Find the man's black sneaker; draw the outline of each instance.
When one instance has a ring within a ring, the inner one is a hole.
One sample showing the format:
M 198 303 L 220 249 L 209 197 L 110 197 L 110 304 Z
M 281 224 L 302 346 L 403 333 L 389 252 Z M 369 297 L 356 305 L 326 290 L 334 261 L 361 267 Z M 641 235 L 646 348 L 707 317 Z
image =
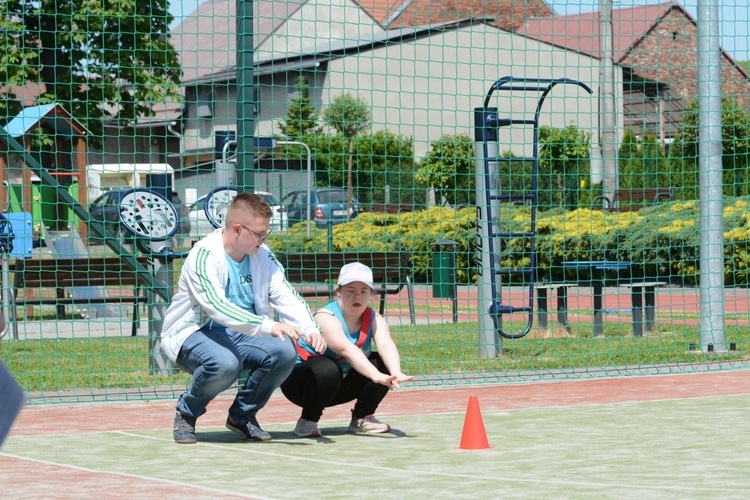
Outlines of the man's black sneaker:
M 226 423 L 227 428 L 248 440 L 257 441 L 268 441 L 272 438 L 270 434 L 262 430 L 259 426 L 255 416 L 251 417 L 250 421 L 243 425 L 238 424 L 234 422 L 230 415 L 229 417 L 228 415 Z
M 176 410 L 174 420 L 174 428 L 173 433 L 175 442 L 181 444 L 195 444 L 197 440 L 195 433 L 196 418 L 185 415 Z

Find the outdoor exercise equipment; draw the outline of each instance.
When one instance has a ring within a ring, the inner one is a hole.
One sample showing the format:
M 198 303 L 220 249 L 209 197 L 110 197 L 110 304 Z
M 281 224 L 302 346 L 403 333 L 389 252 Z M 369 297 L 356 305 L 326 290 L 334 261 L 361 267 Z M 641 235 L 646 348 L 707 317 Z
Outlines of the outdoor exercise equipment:
M 6 218 L 4 214 L 0 213 L 0 259 L 2 259 L 2 313 L 3 325 L 0 334 L 0 338 L 4 337 L 8 332 L 11 324 L 10 317 L 11 310 L 10 305 L 10 297 L 12 293 L 9 283 L 9 260 L 13 247 L 14 233 L 10 221 Z
M 149 259 L 149 267 L 155 279 L 171 288 L 173 260 L 187 257 L 189 250 L 175 251 L 168 245 L 180 227 L 180 216 L 176 207 L 159 191 L 140 188 L 135 188 L 126 192 L 121 199 L 119 208 L 121 221 L 125 229 L 134 235 L 137 249 Z M 150 365 L 151 372 L 168 372 L 172 370 L 171 361 L 161 352 L 160 337 L 165 313 L 169 304 L 168 300 L 161 299 L 154 293 L 149 294 L 149 319 Z M 204 209 L 207 218 L 214 228 L 219 228 L 224 226 L 229 205 L 238 192 L 236 187 L 222 186 L 212 190 L 205 198 Z
M 223 227 L 226 221 L 226 217 L 229 205 L 239 191 L 235 186 L 223 186 L 216 188 L 209 192 L 204 201 L 204 211 L 210 223 L 216 228 Z
M 172 271 L 172 261 L 177 258 L 183 258 L 187 256 L 188 251 L 175 252 L 169 245 L 169 240 L 178 232 L 180 220 L 178 210 L 164 195 L 157 191 L 141 188 L 134 188 L 126 192 L 120 200 L 119 209 L 120 220 L 124 228 L 135 236 L 135 243 L 138 250 L 148 258 L 148 266 L 154 279 L 164 285 L 167 289 L 171 289 Z M 169 300 L 156 294 L 149 290 L 148 303 L 148 319 L 150 366 L 150 373 L 170 373 L 173 369 L 172 363 L 162 351 L 160 344 L 160 334 Z
M 537 262 L 536 247 L 536 215 L 538 204 L 538 133 L 541 108 L 550 91 L 557 85 L 576 85 L 592 95 L 592 90 L 581 82 L 567 78 L 555 79 L 521 78 L 510 76 L 497 80 L 490 88 L 485 98 L 483 107 L 474 108 L 475 154 L 477 217 L 477 245 L 480 265 L 478 293 L 480 307 L 479 316 L 479 334 L 480 356 L 493 357 L 502 353 L 500 337 L 508 339 L 517 339 L 526 335 L 531 329 L 533 322 L 533 309 Z M 540 92 L 533 118 L 499 118 L 498 107 L 489 107 L 491 96 L 497 91 Z M 529 157 L 499 157 L 498 132 L 500 127 L 509 127 L 515 125 L 533 128 L 533 154 Z M 526 162 L 532 165 L 531 186 L 518 192 L 500 187 L 499 161 L 511 163 Z M 505 202 L 530 206 L 529 231 L 501 231 L 500 218 L 500 204 Z M 527 265 L 521 268 L 502 267 L 500 257 L 502 241 L 521 237 L 525 242 Z M 516 304 L 504 303 L 502 295 L 502 280 L 519 276 L 528 287 L 528 304 Z M 509 333 L 503 329 L 502 320 L 504 315 L 511 315 L 517 313 L 527 314 L 526 326 L 517 333 Z

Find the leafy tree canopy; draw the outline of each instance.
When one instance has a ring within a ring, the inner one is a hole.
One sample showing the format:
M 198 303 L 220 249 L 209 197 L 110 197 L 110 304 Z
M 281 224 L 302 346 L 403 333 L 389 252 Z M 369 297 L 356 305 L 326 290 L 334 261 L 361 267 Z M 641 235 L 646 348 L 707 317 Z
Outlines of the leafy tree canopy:
M 353 170 L 353 183 L 354 193 L 360 202 L 368 203 L 372 202 L 381 203 L 385 202 L 385 190 L 388 185 L 391 203 L 424 202 L 423 189 L 415 189 L 414 180 L 414 159 L 412 138 L 399 136 L 387 130 L 381 130 L 371 134 L 358 136 L 354 139 Z M 348 140 L 338 135 L 319 139 L 316 143 L 316 181 L 318 185 L 346 187 L 348 167 Z
M 468 135 L 462 134 L 457 136 L 445 135 L 431 144 L 430 150 L 420 162 L 416 175 L 416 181 L 420 184 L 434 189 L 438 203 L 445 202 L 452 205 L 467 203 L 471 201 L 474 187 L 474 153 L 473 144 Z
M 639 138 L 631 128 L 627 128 L 620 146 L 618 154 L 618 162 L 619 186 L 625 188 L 648 187 L 670 187 L 672 183 L 669 177 L 669 163 L 664 154 L 662 147 L 653 133 L 645 133 Z
M 565 206 L 571 210 L 577 207 L 582 201 L 581 197 L 583 186 L 587 184 L 590 170 L 590 135 L 573 124 L 563 128 L 555 128 L 544 126 L 539 128 L 539 147 L 538 158 L 540 180 L 539 181 L 539 205 L 545 209 L 554 205 Z M 583 201 L 588 201 L 588 196 L 585 196 Z
M 724 194 L 728 196 L 739 196 L 748 194 L 748 188 L 750 160 L 750 113 L 734 98 L 722 97 L 722 164 L 724 172 Z M 682 188 L 684 198 L 697 198 L 698 179 L 699 135 L 700 130 L 698 100 L 691 103 L 669 152 L 678 178 L 673 181 Z
M 0 0 L 0 38 L 3 43 L 4 57 L 0 58 L 0 77 L 3 84 L 0 91 L 0 119 L 6 122 L 20 111 L 19 88 L 26 87 L 32 91 L 38 87 L 43 92 L 36 100 L 38 104 L 59 103 L 92 132 L 91 142 L 101 146 L 102 121 L 109 118 L 126 127 L 133 125 L 138 117 L 153 116 L 153 104 L 180 99 L 179 85 L 181 74 L 177 54 L 169 41 L 169 25 L 173 19 L 168 10 L 168 0 L 106 0 L 94 2 L 81 0 Z
M 371 124 L 371 115 L 369 106 L 366 101 L 347 92 L 336 97 L 323 112 L 323 120 L 340 135 L 346 138 L 352 138 L 368 130 Z

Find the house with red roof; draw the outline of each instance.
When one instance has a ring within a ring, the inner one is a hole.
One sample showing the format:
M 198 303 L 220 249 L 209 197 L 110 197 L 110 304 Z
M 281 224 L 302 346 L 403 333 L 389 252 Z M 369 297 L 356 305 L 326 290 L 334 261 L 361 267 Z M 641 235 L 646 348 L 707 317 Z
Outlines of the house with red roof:
M 544 0 L 501 0 L 497 1 L 471 0 L 355 0 L 381 27 L 388 29 L 403 28 L 443 23 L 449 21 L 470 18 L 482 18 L 491 19 L 501 28 L 507 31 L 514 31 L 528 18 L 553 16 L 553 11 Z
M 682 110 L 698 96 L 698 79 L 697 22 L 676 0 L 659 4 L 612 10 L 613 64 L 623 67 L 633 79 L 624 81 L 624 112 L 628 117 L 624 124 L 637 130 L 648 129 L 654 132 L 660 131 L 662 138 L 673 136 L 682 118 Z M 601 59 L 599 12 L 585 14 L 527 19 L 515 32 L 540 41 Z M 750 106 L 750 79 L 746 71 L 727 53 L 722 50 L 721 57 L 722 94 L 733 97 L 746 106 Z M 634 91 L 640 88 L 645 90 L 646 99 Z

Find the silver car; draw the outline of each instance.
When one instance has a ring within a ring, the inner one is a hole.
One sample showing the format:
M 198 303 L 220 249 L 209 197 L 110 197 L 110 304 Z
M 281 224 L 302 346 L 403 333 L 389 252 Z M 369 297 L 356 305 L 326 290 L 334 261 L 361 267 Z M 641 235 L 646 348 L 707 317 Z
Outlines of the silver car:
M 196 241 L 211 233 L 214 229 L 207 217 L 204 209 L 206 194 L 191 205 L 188 213 L 188 217 L 190 222 L 190 239 Z M 271 193 L 260 191 L 254 192 L 261 197 L 268 203 L 272 210 L 273 214 L 270 223 L 270 229 L 274 232 L 283 232 L 288 228 L 286 210 Z
M 363 211 L 357 198 L 353 196 L 349 210 L 349 214 L 347 218 L 347 190 L 340 188 L 325 188 L 315 187 L 310 190 L 311 201 L 308 205 L 308 191 L 304 189 L 292 191 L 282 199 L 282 204 L 287 210 L 288 222 L 293 225 L 301 221 L 306 221 L 309 208 L 310 218 L 315 221 L 317 227 L 324 228 L 329 224 L 340 224 L 354 218 Z

